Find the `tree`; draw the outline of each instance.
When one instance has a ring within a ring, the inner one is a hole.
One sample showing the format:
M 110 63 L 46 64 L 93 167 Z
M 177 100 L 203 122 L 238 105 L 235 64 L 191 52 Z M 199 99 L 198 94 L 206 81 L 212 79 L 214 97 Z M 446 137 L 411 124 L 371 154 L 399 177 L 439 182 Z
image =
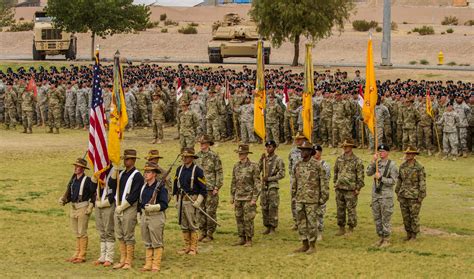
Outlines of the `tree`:
M 13 7 L 13 0 L 3 0 L 1 1 L 0 2 L 0 29 L 1 27 L 10 26 L 13 22 L 14 24 L 14 15 L 12 7 Z
M 343 30 L 345 21 L 349 19 L 350 13 L 354 7 L 353 0 L 253 0 L 251 9 L 249 13 L 252 19 L 256 22 L 260 35 L 264 37 L 269 38 L 274 46 L 279 47 L 286 39 L 294 43 L 294 56 L 292 65 L 297 67 L 299 56 L 299 45 L 301 35 L 305 36 L 308 40 L 314 42 L 320 39 L 326 38 L 332 35 L 332 28 L 336 26 L 340 32 Z
M 53 17 L 53 21 L 56 27 L 64 30 L 68 32 L 91 32 L 91 58 L 94 58 L 95 38 L 96 35 L 103 37 L 120 33 L 127 33 L 135 31 L 145 30 L 146 25 L 149 21 L 150 13 L 149 7 L 142 5 L 133 5 L 133 0 L 49 0 L 46 10 L 49 16 Z

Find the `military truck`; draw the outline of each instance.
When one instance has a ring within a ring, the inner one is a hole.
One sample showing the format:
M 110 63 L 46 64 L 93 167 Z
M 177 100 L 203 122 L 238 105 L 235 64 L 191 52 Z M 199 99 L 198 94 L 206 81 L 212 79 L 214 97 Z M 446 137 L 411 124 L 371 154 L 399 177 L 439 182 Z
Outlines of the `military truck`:
M 225 15 L 223 21 L 218 21 L 213 24 L 212 39 L 208 44 L 209 63 L 223 63 L 223 58 L 234 57 L 246 57 L 257 58 L 257 44 L 259 37 L 256 25 L 252 22 L 245 22 L 236 14 L 230 13 Z M 265 64 L 269 64 L 270 60 L 270 52 L 271 50 L 269 42 L 264 41 L 264 47 L 263 51 Z
M 35 12 L 34 25 L 33 50 L 33 60 L 44 60 L 47 55 L 65 55 L 66 59 L 71 60 L 76 59 L 77 47 L 77 38 L 72 34 L 53 27 L 52 18 L 47 16 L 46 12 L 42 11 Z

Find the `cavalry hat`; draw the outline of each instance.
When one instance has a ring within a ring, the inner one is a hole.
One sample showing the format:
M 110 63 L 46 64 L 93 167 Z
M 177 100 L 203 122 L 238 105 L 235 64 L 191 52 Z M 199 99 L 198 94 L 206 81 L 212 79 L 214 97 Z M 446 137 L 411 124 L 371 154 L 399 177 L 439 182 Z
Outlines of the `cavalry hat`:
M 207 143 L 211 146 L 214 145 L 214 141 L 209 137 L 211 136 L 205 135 L 204 135 L 200 138 L 199 143 L 204 144 L 202 143 Z
M 269 146 L 270 145 L 271 145 L 276 148 L 277 146 L 276 142 L 274 140 L 270 140 L 266 142 L 265 143 L 265 147 Z
M 90 169 L 87 166 L 87 161 L 85 159 L 79 158 L 77 159 L 76 160 L 74 164 L 73 162 L 73 165 L 82 167 L 86 169 Z
M 161 173 L 161 171 L 158 165 L 154 162 L 146 162 L 145 165 L 144 170 L 147 171 L 155 171 L 157 173 Z
M 341 145 L 341 147 L 355 147 L 355 145 L 352 139 L 346 139 Z
M 313 145 L 309 142 L 308 141 L 304 141 L 301 146 L 298 146 L 297 148 L 302 150 L 305 149 L 311 149 L 311 150 L 313 149 Z
M 146 155 L 145 159 L 149 160 L 157 158 L 159 159 L 163 158 L 163 157 L 159 155 L 159 151 L 155 149 L 153 149 L 149 151 L 147 157 Z
M 243 154 L 253 154 L 249 149 L 249 145 L 245 144 L 241 144 L 239 145 L 237 150 L 235 150 L 236 153 Z
M 385 151 L 389 152 L 390 151 L 390 147 L 388 145 L 384 144 L 380 144 L 377 149 L 379 151 Z
M 406 150 L 403 152 L 406 154 L 414 154 L 418 155 L 419 153 L 420 152 L 413 147 L 412 146 L 408 146 Z
M 137 156 L 137 151 L 133 149 L 127 149 L 125 150 L 124 151 L 124 155 L 120 158 L 125 159 L 140 159 Z
M 195 152 L 193 148 L 184 148 L 181 154 L 181 156 L 186 157 L 192 157 L 196 159 L 197 158 L 199 157 L 195 155 Z

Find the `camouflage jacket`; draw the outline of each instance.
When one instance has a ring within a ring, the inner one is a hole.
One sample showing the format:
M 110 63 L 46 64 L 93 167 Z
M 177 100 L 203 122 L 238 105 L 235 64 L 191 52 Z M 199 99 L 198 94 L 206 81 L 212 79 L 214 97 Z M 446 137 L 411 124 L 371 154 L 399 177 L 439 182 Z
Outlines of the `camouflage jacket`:
M 358 158 L 354 153 L 348 156 L 342 154 L 337 158 L 334 169 L 334 179 L 335 189 L 348 190 L 354 191 L 355 190 L 360 190 L 364 185 L 364 168 L 362 160 Z
M 419 122 L 420 118 L 419 112 L 416 108 L 412 103 L 408 102 L 405 106 L 401 106 L 401 112 L 399 115 L 400 122 L 403 123 L 403 129 L 415 129 L 418 122 Z
M 254 115 L 254 105 L 252 104 L 243 104 L 236 110 L 240 115 L 240 121 L 243 123 L 248 123 L 253 121 Z
M 377 128 L 382 129 L 383 129 L 386 124 L 390 124 L 390 114 L 388 108 L 384 105 L 376 105 L 375 107 L 376 121 L 377 119 L 376 124 Z
M 206 119 L 211 120 L 213 120 L 217 118 L 221 112 L 221 105 L 217 95 L 213 97 L 209 97 L 206 102 Z
M 420 122 L 417 124 L 421 127 L 430 127 L 432 124 L 433 120 L 430 115 L 429 116 L 426 110 L 426 106 L 423 102 L 423 105 L 421 105 L 418 107 L 420 118 Z
M 293 176 L 294 172 L 294 167 L 295 167 L 297 162 L 301 160 L 301 150 L 296 147 L 298 146 L 294 146 L 291 150 L 288 157 L 289 163 L 289 167 L 290 181 Z
M 244 201 L 257 200 L 260 194 L 261 188 L 261 184 L 258 165 L 248 160 L 245 162 L 238 162 L 234 165 L 232 174 L 231 189 L 231 200 Z
M 259 171 L 264 175 L 268 177 L 267 182 L 262 181 L 262 188 L 270 189 L 271 188 L 279 188 L 278 181 L 285 177 L 285 166 L 283 161 L 278 155 L 274 154 L 273 156 L 266 155 L 264 160 L 263 156 L 259 161 Z M 265 159 L 265 164 L 266 168 L 264 172 L 263 164 Z
M 16 108 L 17 98 L 17 97 L 16 93 L 13 88 L 9 89 L 8 88 L 5 92 L 5 96 L 4 103 L 5 108 Z
M 324 98 L 321 102 L 320 107 L 320 118 L 323 119 L 330 119 L 332 118 L 333 110 L 333 102 L 332 100 L 328 98 Z
M 35 98 L 34 93 L 31 91 L 24 90 L 21 96 L 22 106 L 22 111 L 28 112 L 32 112 L 34 110 L 34 106 Z
M 460 104 L 459 104 L 455 102 L 453 106 L 454 111 L 458 114 L 459 118 L 459 123 L 458 127 L 465 128 L 469 126 L 469 125 L 468 121 L 470 116 L 471 111 L 470 110 L 470 106 L 469 106 L 464 102 Z
M 220 189 L 223 185 L 223 174 L 222 163 L 220 158 L 218 154 L 211 150 L 207 152 L 200 151 L 196 154 L 198 157 L 195 161 L 196 165 L 200 166 L 203 170 L 206 178 L 206 187 L 209 192 L 215 189 Z
M 424 199 L 426 196 L 426 177 L 424 168 L 419 162 L 415 161 L 415 162 L 411 164 L 407 162 L 402 163 L 399 170 L 399 174 L 397 184 L 395 190 L 398 197 L 410 199 Z
M 266 123 L 264 124 L 277 124 L 279 120 L 279 116 L 282 115 L 283 111 L 281 107 L 276 102 L 272 104 L 268 104 L 265 109 L 265 119 Z
M 397 183 L 398 177 L 398 170 L 395 162 L 390 160 L 390 165 L 388 165 L 388 160 L 382 161 L 384 160 L 378 160 L 378 166 L 379 172 L 383 177 L 377 181 L 374 176 L 374 180 L 372 190 L 372 198 L 375 199 L 393 197 L 393 186 Z M 373 176 L 376 171 L 375 163 L 370 163 L 367 168 L 367 176 Z M 380 192 L 376 192 L 376 182 L 380 186 L 381 190 Z M 386 176 L 383 175 L 387 172 Z M 388 170 L 385 169 L 388 168 Z
M 302 203 L 317 204 L 321 205 L 325 204 L 329 197 L 329 182 L 326 178 L 326 172 L 319 162 L 312 158 L 306 162 L 302 160 L 296 164 L 294 172 L 294 178 L 292 184 L 292 193 L 296 200 L 296 202 Z
M 68 107 L 75 107 L 76 105 L 76 90 L 73 88 L 71 88 L 66 90 L 65 99 L 65 106 Z
M 57 89 L 50 89 L 49 88 L 47 97 L 48 99 L 48 107 L 50 108 L 55 107 L 59 107 L 61 103 L 62 96 L 60 90 L 56 88 Z
M 164 113 L 166 108 L 165 103 L 161 100 L 153 100 L 152 103 L 152 119 L 155 120 L 159 121 L 163 121 L 165 120 Z
M 199 134 L 200 134 L 200 125 L 198 116 L 193 112 L 189 110 L 184 112 L 184 111 L 180 113 L 179 117 L 180 129 L 180 134 L 184 136 L 195 136 Z
M 448 112 L 450 111 L 445 111 L 437 122 L 437 124 L 443 127 L 443 129 L 442 127 L 444 133 L 456 133 L 458 125 L 460 122 L 458 114 L 454 111 Z
M 191 100 L 189 107 L 190 110 L 196 113 L 196 115 L 200 118 L 198 119 L 203 119 L 205 114 L 205 108 L 204 104 L 201 100 L 197 99 L 198 100 Z
M 352 109 L 349 101 L 347 100 L 341 100 L 343 101 L 338 101 L 334 102 L 333 107 L 333 113 L 332 115 L 333 123 L 338 124 L 350 122 L 352 117 Z

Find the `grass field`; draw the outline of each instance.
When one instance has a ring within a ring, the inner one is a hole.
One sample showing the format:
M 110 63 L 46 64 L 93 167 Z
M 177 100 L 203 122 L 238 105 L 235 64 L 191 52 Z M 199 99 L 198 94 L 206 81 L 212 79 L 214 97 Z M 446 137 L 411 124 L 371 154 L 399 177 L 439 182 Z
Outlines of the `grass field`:
M 393 216 L 393 246 L 385 249 L 372 248 L 372 244 L 377 240 L 370 208 L 370 196 L 371 178 L 366 178 L 358 205 L 359 225 L 351 237 L 335 237 L 336 221 L 334 191 L 331 183 L 331 195 L 328 203 L 324 241 L 317 245 L 317 253 L 310 256 L 291 253 L 299 245 L 297 233 L 290 230 L 291 218 L 289 207 L 289 182 L 288 175 L 281 183 L 280 225 L 276 235 L 269 237 L 262 236 L 262 221 L 260 212 L 256 218 L 256 233 L 254 247 L 248 248 L 230 246 L 237 238 L 232 206 L 229 203 L 229 191 L 232 165 L 238 160 L 234 152 L 235 144 L 229 142 L 213 148 L 222 156 L 225 176 L 218 213 L 218 218 L 222 225 L 215 235 L 216 240 L 210 244 L 200 244 L 200 254 L 195 257 L 177 255 L 175 251 L 183 245 L 173 203 L 167 211 L 167 222 L 165 230 L 165 251 L 160 275 L 173 277 L 222 278 L 261 277 L 268 278 L 365 277 L 401 278 L 412 277 L 435 278 L 472 278 L 474 267 L 474 157 L 453 162 L 440 161 L 437 157 L 419 157 L 427 172 L 427 197 L 423 204 L 421 215 L 422 234 L 416 242 L 403 243 L 404 234 L 398 203 Z M 69 225 L 68 215 L 69 205 L 63 208 L 57 205 L 57 200 L 63 193 L 73 168 L 70 163 L 83 155 L 87 147 L 87 132 L 74 130 L 62 130 L 60 135 L 46 134 L 42 128 L 35 128 L 32 135 L 21 134 L 17 131 L 0 130 L 0 152 L 2 159 L 0 166 L 0 236 L 0 272 L 3 277 L 44 277 L 53 278 L 76 277 L 124 277 L 151 276 L 137 271 L 144 261 L 144 250 L 139 228 L 136 228 L 137 244 L 133 271 L 119 271 L 93 266 L 92 262 L 99 255 L 99 245 L 93 214 L 89 226 L 89 237 L 88 262 L 77 266 L 63 261 L 73 253 L 74 238 Z M 123 148 L 136 148 L 141 158 L 137 163 L 138 168 L 142 168 L 145 162 L 143 158 L 150 147 L 158 147 L 165 158 L 160 162 L 166 167 L 173 161 L 179 149 L 177 141 L 171 140 L 175 130 L 169 127 L 165 132 L 165 144 L 153 146 L 149 144 L 151 131 L 139 130 L 126 134 Z M 366 166 L 371 156 L 367 150 L 355 150 Z M 263 150 L 262 146 L 253 145 L 251 159 L 256 160 Z M 276 152 L 286 160 L 291 146 L 281 146 Z M 331 150 L 325 150 L 325 158 L 333 166 L 336 155 L 329 155 Z M 392 158 L 400 165 L 402 153 L 391 153 Z

